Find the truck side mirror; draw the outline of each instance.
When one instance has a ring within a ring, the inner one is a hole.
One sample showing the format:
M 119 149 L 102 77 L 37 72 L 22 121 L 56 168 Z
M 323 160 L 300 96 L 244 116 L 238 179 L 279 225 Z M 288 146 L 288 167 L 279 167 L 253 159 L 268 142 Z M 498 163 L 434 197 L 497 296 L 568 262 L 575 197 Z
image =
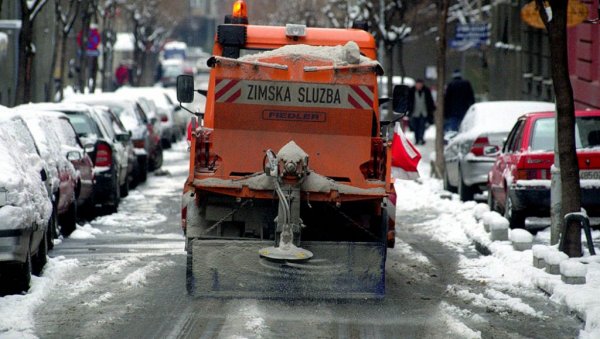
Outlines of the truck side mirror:
M 194 80 L 193 76 L 189 75 L 179 75 L 177 78 L 177 100 L 181 103 L 189 103 L 193 102 L 194 94 Z
M 408 107 L 410 88 L 405 85 L 396 85 L 393 89 L 393 94 L 392 98 L 393 110 L 394 113 L 404 115 L 408 114 Z

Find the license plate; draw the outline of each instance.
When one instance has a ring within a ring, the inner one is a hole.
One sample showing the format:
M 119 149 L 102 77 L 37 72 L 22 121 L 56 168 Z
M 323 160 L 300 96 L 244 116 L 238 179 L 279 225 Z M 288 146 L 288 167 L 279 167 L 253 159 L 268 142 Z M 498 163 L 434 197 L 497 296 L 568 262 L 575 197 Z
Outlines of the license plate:
M 581 170 L 580 173 L 580 179 L 591 179 L 600 180 L 600 170 Z

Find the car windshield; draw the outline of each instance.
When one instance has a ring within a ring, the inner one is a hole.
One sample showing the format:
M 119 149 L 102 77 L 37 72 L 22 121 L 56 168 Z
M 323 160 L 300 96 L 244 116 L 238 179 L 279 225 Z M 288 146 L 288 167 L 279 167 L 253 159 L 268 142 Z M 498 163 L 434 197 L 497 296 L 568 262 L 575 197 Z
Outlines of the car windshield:
M 101 135 L 95 122 L 88 116 L 84 113 L 80 112 L 76 112 L 68 114 L 68 117 L 75 130 L 79 136 L 84 136 Z
M 576 131 L 575 140 L 577 149 L 600 147 L 600 116 L 596 116 L 592 117 L 576 117 Z M 554 149 L 555 123 L 555 118 L 542 118 L 535 121 L 531 138 L 530 147 L 531 150 L 544 151 L 550 151 Z

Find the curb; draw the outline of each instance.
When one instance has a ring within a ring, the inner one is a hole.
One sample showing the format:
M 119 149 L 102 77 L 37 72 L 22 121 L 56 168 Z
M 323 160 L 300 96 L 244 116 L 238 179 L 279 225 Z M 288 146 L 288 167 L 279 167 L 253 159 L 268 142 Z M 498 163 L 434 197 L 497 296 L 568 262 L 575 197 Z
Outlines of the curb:
M 487 256 L 491 255 L 492 253 L 488 246 L 489 245 L 484 244 L 481 242 L 474 239 L 468 234 L 467 235 L 471 241 L 478 253 L 482 255 Z M 585 315 L 575 309 L 570 307 L 564 303 L 560 303 L 560 306 L 565 309 L 569 313 L 575 315 L 578 319 L 584 323 L 586 322 Z M 551 297 L 554 292 L 549 289 L 545 288 L 542 284 L 534 283 L 537 288 L 549 297 Z

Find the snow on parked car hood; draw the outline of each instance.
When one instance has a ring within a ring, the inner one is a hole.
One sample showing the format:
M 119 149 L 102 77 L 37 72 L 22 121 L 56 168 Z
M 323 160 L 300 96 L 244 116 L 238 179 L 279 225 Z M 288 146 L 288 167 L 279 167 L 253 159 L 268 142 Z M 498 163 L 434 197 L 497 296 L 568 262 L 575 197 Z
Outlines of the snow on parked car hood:
M 0 117 L 0 174 L 0 189 L 6 190 L 7 204 L 0 209 L 0 229 L 13 229 L 24 225 L 31 226 L 35 223 L 39 225 L 46 225 L 52 212 L 52 206 L 45 186 L 41 179 L 40 168 L 42 161 L 38 155 L 27 152 L 20 141 L 16 139 L 10 130 L 14 127 L 11 118 L 5 115 Z

